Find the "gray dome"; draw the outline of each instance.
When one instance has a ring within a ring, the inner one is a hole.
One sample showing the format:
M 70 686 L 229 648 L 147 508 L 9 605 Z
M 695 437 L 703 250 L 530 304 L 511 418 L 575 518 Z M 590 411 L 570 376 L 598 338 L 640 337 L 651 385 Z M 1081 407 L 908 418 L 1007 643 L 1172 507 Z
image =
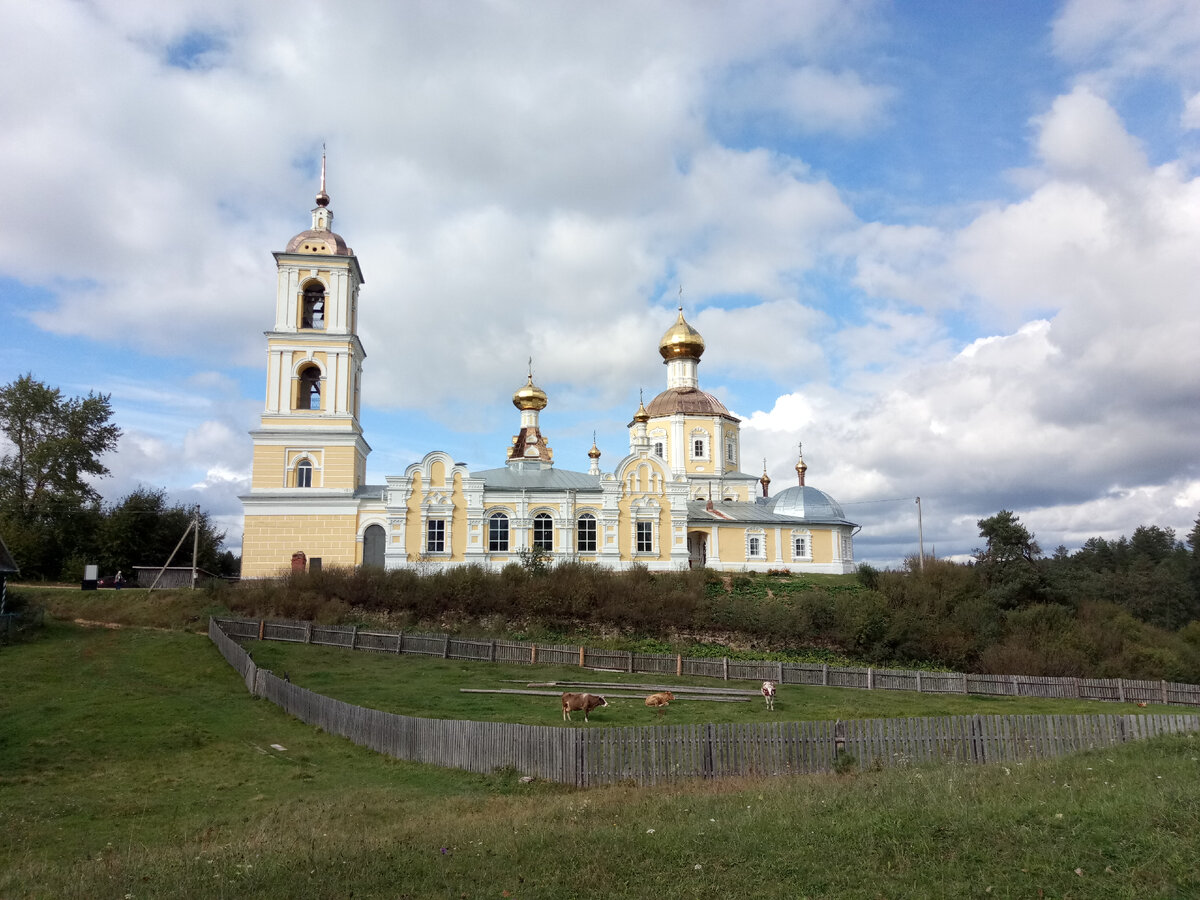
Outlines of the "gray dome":
M 808 486 L 791 486 L 775 496 L 772 511 L 778 515 L 800 518 L 813 522 L 850 524 L 841 505 L 828 494 L 814 487 Z

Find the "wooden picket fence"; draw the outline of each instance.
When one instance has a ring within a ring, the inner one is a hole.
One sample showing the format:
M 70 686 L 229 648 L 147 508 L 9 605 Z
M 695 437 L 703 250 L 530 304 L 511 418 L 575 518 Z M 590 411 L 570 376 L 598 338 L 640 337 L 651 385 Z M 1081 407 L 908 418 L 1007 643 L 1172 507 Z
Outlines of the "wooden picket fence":
M 315 644 L 384 653 L 425 655 L 444 658 L 517 664 L 557 664 L 628 672 L 757 681 L 772 680 L 780 684 L 815 685 L 874 690 L 904 690 L 916 692 L 1097 700 L 1200 707 L 1200 685 L 1153 680 L 973 674 L 895 669 L 840 667 L 822 664 L 687 658 L 677 655 L 636 653 L 568 645 L 549 645 L 507 640 L 470 640 L 443 634 L 374 631 L 353 626 L 327 626 L 307 622 L 219 619 L 222 629 L 236 638 Z
M 873 720 L 578 728 L 416 718 L 356 706 L 309 691 L 258 668 L 237 639 L 251 637 L 227 626 L 230 620 L 210 619 L 209 636 L 227 661 L 237 670 L 251 693 L 269 700 L 304 722 L 395 758 L 485 773 L 508 767 L 530 776 L 581 787 L 627 781 L 650 784 L 695 777 L 800 774 L 830 771 L 851 758 L 857 767 L 900 766 L 935 761 L 971 763 L 1016 762 L 1107 746 L 1162 734 L 1200 731 L 1200 714 L 1040 716 L 1005 715 Z

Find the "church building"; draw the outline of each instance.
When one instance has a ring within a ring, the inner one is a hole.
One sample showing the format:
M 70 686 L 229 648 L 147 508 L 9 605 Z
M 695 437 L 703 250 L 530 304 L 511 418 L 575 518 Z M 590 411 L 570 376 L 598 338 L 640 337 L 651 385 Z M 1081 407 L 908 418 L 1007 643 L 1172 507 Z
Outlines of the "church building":
M 628 453 L 608 472 L 600 464 L 601 453 L 593 441 L 586 472 L 558 467 L 539 419 L 549 400 L 530 374 L 512 397 L 520 416 L 516 434 L 495 468 L 475 469 L 436 449 L 381 484 L 366 484 L 366 460 L 370 450 L 360 423 L 364 350 L 357 333 L 360 289 L 365 281 L 356 255 L 333 229 L 323 170 L 311 227 L 292 238 L 276 258 L 277 282 L 274 328 L 268 332 L 266 406 L 253 438 L 252 485 L 244 504 L 242 577 L 274 576 L 300 563 L 309 566 L 429 567 L 473 564 L 498 569 L 536 548 L 552 562 L 570 560 L 618 568 L 640 565 L 658 571 L 703 566 L 726 571 L 854 572 L 853 535 L 859 530 L 830 495 L 805 484 L 806 467 L 802 455 L 796 465 L 797 483 L 770 497 L 770 478 L 743 472 L 739 421 L 716 397 L 699 388 L 698 369 L 706 343 L 680 311 L 657 346 L 666 367 L 666 388 L 647 404 L 641 401 L 629 424 Z

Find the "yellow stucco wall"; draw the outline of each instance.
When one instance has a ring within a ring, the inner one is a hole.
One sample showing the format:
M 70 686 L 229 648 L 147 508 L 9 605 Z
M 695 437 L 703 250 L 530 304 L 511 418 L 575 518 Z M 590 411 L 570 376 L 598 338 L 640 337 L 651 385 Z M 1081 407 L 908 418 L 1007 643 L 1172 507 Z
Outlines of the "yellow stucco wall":
M 811 535 L 812 543 L 812 562 L 817 563 L 828 563 L 833 561 L 832 542 L 832 533 L 828 530 L 813 530 Z
M 321 557 L 323 566 L 354 566 L 360 563 L 361 546 L 357 541 L 357 514 L 343 516 L 323 515 L 245 516 L 242 575 L 247 578 L 273 576 L 290 569 L 292 553 L 303 551 L 308 558 Z

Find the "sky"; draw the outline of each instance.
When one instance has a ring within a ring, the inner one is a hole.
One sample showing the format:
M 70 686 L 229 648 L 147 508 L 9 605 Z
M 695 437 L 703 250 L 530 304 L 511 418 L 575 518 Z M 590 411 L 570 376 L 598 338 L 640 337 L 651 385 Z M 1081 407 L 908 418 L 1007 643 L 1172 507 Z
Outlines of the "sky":
M 334 226 L 358 255 L 365 277 L 360 306 L 369 482 L 380 483 L 437 448 L 478 470 L 499 466 L 520 418 L 510 401 L 532 361 L 535 380 L 550 396 L 540 421 L 561 468 L 586 471 L 594 432 L 607 472 L 629 451 L 627 426 L 638 403 L 667 386 L 657 344 L 679 304 L 706 341 L 699 382 L 742 420 L 742 468 L 770 473 L 774 491 L 795 483 L 796 446 L 803 441 L 808 483 L 829 492 L 858 524 L 857 559 L 892 567 L 918 551 L 964 560 L 979 546 L 978 519 L 1012 509 L 1048 552 L 1155 524 L 1185 536 L 1200 512 L 1200 8 L 1191 0 L 1048 2 L 812 0 L 789 2 L 288 2 L 233 0 L 0 0 L 0 153 L 6 186 L 0 228 L 0 384 L 28 373 L 68 394 L 108 393 L 123 436 L 98 487 L 109 503 L 144 485 L 209 509 L 238 550 L 254 428 L 265 401 L 265 331 L 274 324 L 274 252 L 309 225 L 325 146 Z

